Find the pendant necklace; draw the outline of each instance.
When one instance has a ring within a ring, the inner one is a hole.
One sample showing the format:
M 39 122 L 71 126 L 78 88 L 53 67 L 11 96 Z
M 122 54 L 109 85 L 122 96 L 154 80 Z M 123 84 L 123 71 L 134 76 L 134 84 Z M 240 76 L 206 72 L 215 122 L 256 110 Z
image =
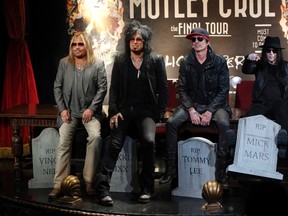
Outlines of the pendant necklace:
M 84 69 L 85 65 L 85 61 L 83 62 L 79 64 L 78 65 L 75 61 L 75 65 L 78 71 L 79 72 L 80 72 Z
M 77 67 L 78 71 L 82 71 L 84 68 L 84 66 L 82 65 L 76 64 L 76 69 Z
M 140 70 L 143 60 L 143 58 L 140 58 L 136 59 L 132 57 L 131 58 L 132 62 L 134 66 L 138 71 L 137 72 L 137 79 L 139 79 L 141 72 L 141 70 Z

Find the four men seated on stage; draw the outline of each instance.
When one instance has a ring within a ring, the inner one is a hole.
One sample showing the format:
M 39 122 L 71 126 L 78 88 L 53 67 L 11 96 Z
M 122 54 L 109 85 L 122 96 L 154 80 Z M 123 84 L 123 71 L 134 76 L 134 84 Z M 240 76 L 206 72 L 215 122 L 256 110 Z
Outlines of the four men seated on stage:
M 142 166 L 139 178 L 140 195 L 138 199 L 139 203 L 148 203 L 154 192 L 155 136 L 156 130 L 156 124 L 164 115 L 168 95 L 166 70 L 163 58 L 153 53 L 149 44 L 151 39 L 152 32 L 150 28 L 135 20 L 127 26 L 125 33 L 125 50 L 123 54 L 116 57 L 113 65 L 109 101 L 109 119 L 110 135 L 104 144 L 103 155 L 100 154 L 102 140 L 100 136 L 100 119 L 103 102 L 107 89 L 106 73 L 103 62 L 93 57 L 87 36 L 83 33 L 76 33 L 71 41 L 70 46 L 69 56 L 61 60 L 59 66 L 54 85 L 54 92 L 62 123 L 59 129 L 60 138 L 55 175 L 55 187 L 48 197 L 55 198 L 61 194 L 60 184 L 63 179 L 70 174 L 70 158 L 72 137 L 79 121 L 83 123 L 88 133 L 88 142 L 83 175 L 86 185 L 86 190 L 89 195 L 95 194 L 94 185 L 96 186 L 96 194 L 99 204 L 107 206 L 113 205 L 113 201 L 110 195 L 110 180 L 117 160 L 126 136 L 132 126 L 138 130 L 137 138 L 141 144 L 141 154 Z M 236 132 L 230 128 L 231 108 L 227 100 L 229 96 L 229 71 L 225 58 L 215 53 L 211 47 L 211 39 L 208 32 L 202 28 L 195 28 L 185 37 L 191 42 L 191 51 L 180 62 L 178 82 L 178 93 L 181 103 L 166 122 L 166 170 L 164 175 L 160 180 L 160 184 L 169 183 L 173 180 L 177 180 L 177 161 L 178 129 L 183 123 L 188 121 L 195 125 L 208 128 L 214 122 L 219 130 L 219 139 L 216 152 L 215 175 L 216 180 L 223 185 L 227 185 L 226 169 L 229 164 L 229 147 L 236 145 Z M 247 56 L 243 66 L 243 73 L 256 75 L 253 104 L 247 115 L 266 114 L 270 113 L 283 128 L 279 134 L 278 139 L 281 144 L 287 144 L 288 115 L 287 110 L 288 71 L 284 65 L 288 64 L 283 60 L 279 38 L 268 36 L 265 41 L 261 58 L 254 53 Z M 95 172 L 101 157 L 99 173 Z

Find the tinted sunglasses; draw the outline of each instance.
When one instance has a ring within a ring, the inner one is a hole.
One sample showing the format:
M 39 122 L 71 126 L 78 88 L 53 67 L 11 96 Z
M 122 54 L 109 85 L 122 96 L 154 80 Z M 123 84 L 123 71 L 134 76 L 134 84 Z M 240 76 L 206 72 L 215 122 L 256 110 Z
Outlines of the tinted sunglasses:
M 278 50 L 277 49 L 273 49 L 269 48 L 271 49 L 266 49 L 265 51 L 266 53 L 270 53 L 272 50 L 273 53 L 277 53 Z
M 70 45 L 74 47 L 78 45 L 80 47 L 84 46 L 84 43 L 80 42 L 81 43 L 73 43 Z
M 135 42 L 139 43 L 144 41 L 142 40 L 144 39 L 138 38 L 130 38 L 130 40 L 129 41 L 134 43 Z
M 192 42 L 196 42 L 196 38 L 199 42 L 201 42 L 205 39 L 202 37 L 194 37 L 190 40 L 192 40 Z

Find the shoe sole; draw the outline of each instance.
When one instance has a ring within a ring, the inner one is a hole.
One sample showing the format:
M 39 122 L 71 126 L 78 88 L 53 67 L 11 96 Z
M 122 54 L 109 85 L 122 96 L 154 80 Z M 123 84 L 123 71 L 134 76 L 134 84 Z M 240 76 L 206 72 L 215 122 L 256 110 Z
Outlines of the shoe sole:
M 52 195 L 48 194 L 48 198 L 51 199 L 56 199 L 60 197 L 61 195 L 62 197 L 62 192 L 58 192 L 60 193 L 50 194 Z
M 113 206 L 113 201 L 109 202 L 105 202 L 99 201 L 99 204 L 105 206 Z
M 101 205 L 106 206 L 112 206 L 113 205 L 113 201 L 110 197 L 110 200 L 105 200 L 99 199 L 98 203 Z M 104 196 L 103 198 L 105 198 Z
M 172 182 L 172 180 L 168 181 L 161 182 L 160 180 L 159 184 L 167 184 Z
M 138 199 L 138 202 L 142 204 L 145 204 L 150 202 L 150 198 L 149 200 L 146 200 Z

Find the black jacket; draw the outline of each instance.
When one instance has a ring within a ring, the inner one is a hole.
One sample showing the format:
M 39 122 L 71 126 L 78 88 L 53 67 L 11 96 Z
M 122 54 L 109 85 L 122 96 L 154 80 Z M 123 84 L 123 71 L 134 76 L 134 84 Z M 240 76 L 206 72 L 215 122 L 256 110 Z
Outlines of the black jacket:
M 141 68 L 141 72 L 147 73 L 148 80 L 150 88 L 150 96 L 153 102 L 153 107 L 155 115 L 155 122 L 158 122 L 164 115 L 166 109 L 168 97 L 168 91 L 167 76 L 166 72 L 165 63 L 162 56 L 159 56 L 155 54 L 149 54 L 151 55 L 144 56 L 142 64 L 145 67 Z M 128 84 L 127 85 L 128 79 L 129 61 L 131 61 L 130 57 L 116 56 L 115 59 L 112 71 L 111 79 L 111 83 L 109 95 L 109 116 L 112 116 L 120 112 L 120 109 L 124 107 L 127 98 Z
M 205 62 L 205 66 L 201 74 L 203 82 L 199 84 L 199 80 L 197 77 L 197 65 L 196 67 L 197 60 L 195 55 L 195 51 L 192 49 L 190 53 L 182 60 L 180 64 L 179 75 L 179 83 L 178 92 L 180 97 L 182 101 L 182 105 L 187 109 L 191 107 L 197 107 L 195 99 L 197 91 L 197 84 L 202 85 L 204 91 L 204 95 L 208 98 L 209 104 L 207 110 L 213 114 L 220 108 L 224 109 L 231 114 L 231 109 L 227 101 L 229 94 L 229 72 L 226 61 L 223 57 L 218 55 L 214 53 L 209 46 L 208 51 L 207 62 Z
M 246 56 L 242 69 L 243 74 L 254 74 L 255 76 L 255 80 L 253 88 L 252 98 L 252 102 L 255 103 L 259 103 L 264 102 L 264 98 L 261 97 L 261 94 L 268 81 L 267 74 L 266 76 L 267 72 L 265 69 L 262 69 L 261 64 L 262 64 L 261 60 L 256 62 L 257 61 L 252 61 L 247 59 L 248 56 Z M 284 90 L 283 99 L 287 100 L 288 94 L 288 62 L 284 61 L 283 63 L 282 70 L 282 75 L 280 74 L 280 70 L 276 71 L 275 70 L 276 75 L 282 83 L 284 87 Z

